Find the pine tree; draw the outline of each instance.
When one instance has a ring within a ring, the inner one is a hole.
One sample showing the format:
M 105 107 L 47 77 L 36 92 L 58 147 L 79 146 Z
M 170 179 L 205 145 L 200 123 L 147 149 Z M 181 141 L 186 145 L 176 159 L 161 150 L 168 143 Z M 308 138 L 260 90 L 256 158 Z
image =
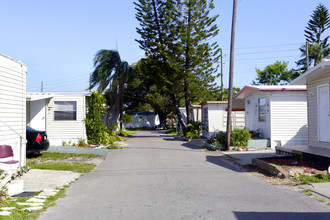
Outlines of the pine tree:
M 309 44 L 308 50 L 309 52 L 309 59 L 310 65 L 316 65 L 321 62 L 322 58 L 329 56 L 330 52 L 329 44 L 328 42 L 329 36 L 327 36 L 322 40 L 322 36 L 326 30 L 330 28 L 330 16 L 327 8 L 323 4 L 319 4 L 313 12 L 305 30 L 305 34 L 306 40 Z M 296 62 L 298 66 L 303 66 L 301 69 L 306 72 L 306 47 L 304 44 L 300 49 L 303 58 Z

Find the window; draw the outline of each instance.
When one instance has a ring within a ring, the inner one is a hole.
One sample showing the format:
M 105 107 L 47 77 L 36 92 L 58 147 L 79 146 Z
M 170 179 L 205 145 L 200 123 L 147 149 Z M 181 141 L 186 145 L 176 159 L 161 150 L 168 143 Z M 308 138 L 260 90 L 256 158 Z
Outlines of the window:
M 55 101 L 54 104 L 54 120 L 57 121 L 69 121 L 76 120 L 76 102 L 74 101 Z
M 266 98 L 259 98 L 258 101 L 258 110 L 259 114 L 258 117 L 259 115 L 258 119 L 259 117 L 259 122 L 266 122 Z

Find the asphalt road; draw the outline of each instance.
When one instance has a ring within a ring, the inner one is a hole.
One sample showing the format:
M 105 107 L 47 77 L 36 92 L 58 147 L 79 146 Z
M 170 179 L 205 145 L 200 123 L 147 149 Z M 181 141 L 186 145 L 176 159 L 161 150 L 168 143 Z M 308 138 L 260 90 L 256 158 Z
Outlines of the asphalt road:
M 64 219 L 123 219 L 132 220 L 139 219 L 143 220 L 174 219 L 236 219 L 240 220 L 251 219 L 300 219 L 330 219 L 330 205 L 310 198 L 301 193 L 282 186 L 276 186 L 265 183 L 250 175 L 237 169 L 228 162 L 224 161 L 218 156 L 207 155 L 204 151 L 196 148 L 184 142 L 175 140 L 170 136 L 158 131 L 138 131 L 135 137 L 130 139 L 124 149 L 112 151 L 103 163 L 94 171 L 83 176 L 70 187 L 65 198 L 59 199 L 56 206 L 50 208 L 40 216 L 39 220 Z

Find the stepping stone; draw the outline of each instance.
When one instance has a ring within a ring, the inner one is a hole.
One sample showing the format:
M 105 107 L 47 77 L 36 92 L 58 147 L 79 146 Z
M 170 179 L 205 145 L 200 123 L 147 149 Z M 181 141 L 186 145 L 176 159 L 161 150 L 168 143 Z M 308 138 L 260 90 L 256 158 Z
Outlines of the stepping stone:
M 7 216 L 11 215 L 11 212 L 5 211 L 0 211 L 0 216 Z
M 27 202 L 38 203 L 42 203 L 46 201 L 47 200 L 43 199 L 32 198 L 28 200 L 27 201 Z
M 1 207 L 1 211 L 2 210 L 6 211 L 15 209 L 15 207 Z
M 39 210 L 40 210 L 44 207 L 40 206 L 37 206 L 33 207 L 23 208 L 22 210 L 32 211 Z
M 17 202 L 18 205 L 22 205 L 23 207 L 23 205 L 26 206 L 43 206 L 43 203 L 23 203 Z
M 58 190 L 46 190 L 48 189 L 45 190 L 38 195 L 40 196 L 54 196 L 60 191 Z
M 47 199 L 48 197 L 49 196 L 39 195 L 38 196 L 34 196 L 33 198 L 42 199 Z

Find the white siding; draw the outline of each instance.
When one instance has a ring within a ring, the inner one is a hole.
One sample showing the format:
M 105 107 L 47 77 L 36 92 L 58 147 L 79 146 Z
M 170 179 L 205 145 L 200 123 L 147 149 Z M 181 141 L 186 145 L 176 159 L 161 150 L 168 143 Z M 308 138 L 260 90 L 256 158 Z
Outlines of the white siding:
M 218 132 L 221 131 L 225 132 L 226 131 L 227 121 L 227 113 L 226 109 L 227 107 L 227 103 L 208 103 L 207 106 L 204 106 L 203 109 L 207 108 L 208 114 L 208 123 L 207 121 L 208 132 L 204 131 L 203 132 L 203 136 L 208 137 L 209 137 Z M 235 128 L 244 128 L 245 121 L 244 116 L 245 118 L 245 114 L 244 111 L 233 111 L 232 114 L 232 127 Z
M 245 99 L 245 125 L 247 129 L 251 130 L 255 130 L 260 129 L 263 138 L 270 138 L 271 133 L 270 130 L 270 93 L 268 92 L 258 92 L 250 96 Z M 264 122 L 259 122 L 258 113 L 258 99 L 261 98 L 266 98 L 266 110 L 267 108 L 266 121 Z
M 280 141 L 282 146 L 289 145 L 307 145 L 308 141 L 307 114 L 307 100 L 305 90 L 300 92 L 272 92 L 271 95 L 271 147 L 273 148 L 277 145 L 276 141 Z
M 224 113 L 226 113 L 225 108 L 226 110 L 227 104 L 225 103 L 216 103 L 218 104 L 209 103 L 208 106 L 208 122 L 209 136 L 217 132 L 222 131 L 226 131 L 226 127 L 223 122 L 224 120 Z
M 19 61 L 17 61 L 3 55 L 0 55 L 0 125 L 0 144 L 2 145 L 6 144 L 12 146 L 14 154 L 14 159 L 21 161 L 21 166 L 25 165 L 25 150 L 26 146 L 25 142 L 26 132 L 26 74 L 27 70 L 26 66 Z M 1 166 L 8 166 L 8 165 L 1 164 L 0 168 L 3 169 L 10 169 L 10 168 Z M 20 145 L 20 135 L 24 138 L 22 145 Z M 13 131 L 4 124 L 6 124 L 14 130 Z M 18 165 L 13 165 L 12 169 L 13 168 Z
M 326 147 L 330 148 L 330 143 L 323 142 L 319 142 L 318 139 L 318 120 L 317 113 L 318 115 L 317 108 L 318 107 L 317 100 L 318 96 L 317 91 L 317 86 L 319 85 L 323 85 L 329 83 L 330 83 L 330 72 L 328 71 L 318 79 L 311 82 L 308 82 L 307 86 L 308 114 L 308 134 L 309 140 L 308 144 L 311 146 Z
M 84 95 L 72 95 L 68 94 L 62 95 L 57 95 L 55 92 L 55 96 L 48 101 L 46 109 L 46 131 L 51 145 L 56 146 L 62 145 L 63 140 L 68 143 L 70 141 L 73 143 L 77 143 L 78 139 L 82 138 L 87 139 L 84 120 L 86 115 L 86 105 L 85 100 L 86 100 Z M 77 106 L 76 112 L 77 116 L 75 121 L 54 121 L 54 101 L 76 101 L 77 103 L 76 108 Z

